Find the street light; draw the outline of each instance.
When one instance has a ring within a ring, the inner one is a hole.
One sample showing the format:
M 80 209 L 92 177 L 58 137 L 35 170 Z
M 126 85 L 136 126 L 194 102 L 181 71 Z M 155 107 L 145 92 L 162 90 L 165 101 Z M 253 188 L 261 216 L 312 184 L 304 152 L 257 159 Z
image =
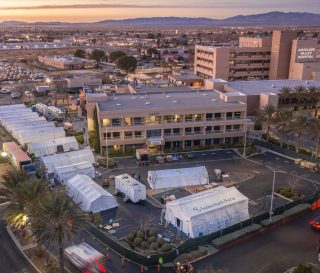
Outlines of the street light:
M 270 223 L 272 221 L 273 209 L 274 196 L 275 186 L 276 173 L 285 173 L 283 174 L 287 173 L 284 171 L 278 170 L 271 167 L 272 166 L 264 165 L 268 168 L 273 171 L 273 176 L 272 189 L 270 205 L 269 215 L 269 219 Z
M 244 142 L 243 157 L 246 157 L 246 152 L 247 138 L 247 120 L 245 117 L 244 129 L 245 131 Z

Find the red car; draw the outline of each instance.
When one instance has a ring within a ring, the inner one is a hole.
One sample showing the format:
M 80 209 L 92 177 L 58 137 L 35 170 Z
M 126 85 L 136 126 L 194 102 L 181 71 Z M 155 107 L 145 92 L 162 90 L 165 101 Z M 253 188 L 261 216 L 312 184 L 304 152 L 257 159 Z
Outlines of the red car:
M 314 219 L 310 221 L 309 220 L 309 225 L 310 225 L 312 229 L 319 231 L 320 231 L 320 217 L 318 217 Z

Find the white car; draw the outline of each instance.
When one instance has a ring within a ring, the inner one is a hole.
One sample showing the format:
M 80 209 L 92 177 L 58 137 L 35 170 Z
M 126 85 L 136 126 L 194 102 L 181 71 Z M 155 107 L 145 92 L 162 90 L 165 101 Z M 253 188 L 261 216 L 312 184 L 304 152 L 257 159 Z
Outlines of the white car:
M 81 244 L 68 247 L 65 249 L 64 253 L 67 259 L 82 272 L 95 273 L 107 272 L 106 266 L 105 265 L 106 261 L 106 257 L 101 253 L 86 243 L 81 243 Z
M 10 90 L 3 88 L 2 88 L 0 92 L 2 94 L 9 94 L 10 92 Z

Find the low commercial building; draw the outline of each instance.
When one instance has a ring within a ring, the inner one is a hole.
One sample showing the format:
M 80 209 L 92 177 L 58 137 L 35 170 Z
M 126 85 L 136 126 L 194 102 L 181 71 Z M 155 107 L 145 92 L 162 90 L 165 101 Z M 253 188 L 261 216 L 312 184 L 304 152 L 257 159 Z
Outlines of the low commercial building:
M 64 70 L 71 70 L 78 69 L 91 68 L 95 66 L 96 62 L 92 60 L 89 60 L 67 55 L 63 56 L 59 55 L 54 55 L 56 56 L 38 56 L 38 60 L 39 62 L 48 66 L 51 67 Z
M 250 115 L 257 111 L 262 109 L 265 105 L 270 104 L 274 105 L 276 108 L 281 107 L 314 107 L 318 101 L 307 95 L 309 89 L 315 87 L 320 89 L 320 80 L 307 81 L 301 80 L 275 80 L 253 81 L 247 81 L 229 82 L 219 79 L 207 79 L 205 82 L 205 87 L 209 89 L 213 89 L 220 92 L 220 97 L 227 101 L 230 99 L 235 100 L 235 98 L 241 99 L 241 100 L 246 102 L 247 108 L 247 113 Z M 301 99 L 301 93 L 300 95 L 295 92 L 295 87 L 304 88 L 304 99 Z M 292 91 L 287 94 L 282 94 L 282 89 L 285 87 Z
M 235 143 L 242 143 L 244 135 L 246 112 L 246 104 L 238 98 L 231 98 L 227 101 L 220 98 L 219 92 L 207 91 L 209 92 L 181 91 L 176 92 L 137 94 L 120 94 L 108 95 L 105 101 L 96 102 L 101 150 L 105 151 L 107 145 L 109 149 L 117 150 L 121 149 L 125 151 L 132 150 L 143 147 L 147 147 L 150 151 L 182 149 L 187 149 L 194 146 L 230 144 Z M 88 124 L 93 124 L 93 111 L 88 114 Z

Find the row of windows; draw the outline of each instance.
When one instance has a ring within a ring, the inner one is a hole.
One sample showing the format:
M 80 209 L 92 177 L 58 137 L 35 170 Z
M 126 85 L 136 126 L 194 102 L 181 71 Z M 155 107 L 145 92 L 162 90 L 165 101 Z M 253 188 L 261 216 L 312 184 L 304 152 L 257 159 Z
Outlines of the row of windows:
M 233 132 L 241 132 L 241 127 L 240 123 L 235 125 L 215 126 L 197 127 L 175 128 L 169 128 L 163 130 L 163 136 L 178 136 L 183 134 L 185 135 L 208 134 L 216 133 Z M 149 138 L 154 137 L 162 137 L 162 129 L 154 129 L 156 130 L 136 131 L 124 131 L 122 136 L 121 132 L 108 132 L 103 134 L 104 138 L 113 139 L 119 139 L 124 137 L 124 139 L 135 138 L 141 138 L 145 137 Z
M 235 69 L 237 68 L 229 69 L 230 74 L 231 73 L 242 72 L 249 72 L 247 73 L 258 71 L 265 72 L 269 71 L 269 68 L 267 67 L 265 68 L 243 68 Z
M 196 67 L 199 68 L 209 71 L 213 72 L 213 68 L 208 67 L 203 65 L 197 64 L 196 63 Z
M 255 64 L 266 64 L 270 63 L 270 60 L 244 60 L 240 61 L 242 60 L 239 60 L 235 61 L 230 61 L 229 63 L 234 65 L 241 64 L 248 64 L 246 65 Z
M 215 113 L 197 114 L 175 115 L 156 116 L 136 117 L 127 117 L 123 119 L 122 118 L 104 119 L 102 121 L 102 126 L 120 126 L 124 125 L 128 126 L 137 125 L 151 125 L 165 123 L 174 123 L 189 122 L 206 121 L 221 120 L 225 119 L 229 120 L 234 119 L 241 119 L 242 117 L 241 112 L 237 111 L 238 112 Z

